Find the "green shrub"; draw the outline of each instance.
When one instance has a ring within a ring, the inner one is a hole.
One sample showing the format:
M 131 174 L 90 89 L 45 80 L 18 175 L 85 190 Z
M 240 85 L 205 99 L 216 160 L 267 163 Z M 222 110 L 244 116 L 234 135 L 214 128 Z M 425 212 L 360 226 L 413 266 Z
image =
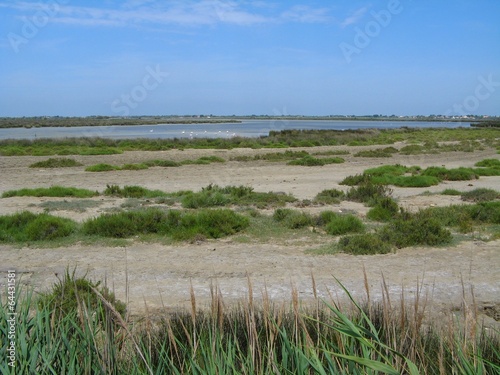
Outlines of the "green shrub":
M 425 148 L 424 146 L 418 145 L 409 145 L 405 146 L 400 149 L 400 154 L 407 155 L 415 155 L 427 153 L 429 152 L 429 149 Z
M 500 176 L 500 168 L 482 167 L 484 168 L 476 168 L 472 169 L 474 173 L 475 173 L 479 176 Z
M 225 206 L 231 202 L 229 198 L 225 195 L 218 191 L 209 191 L 206 190 L 196 193 L 189 194 L 182 198 L 182 207 L 189 208 L 193 209 L 205 207 Z
M 347 199 L 352 201 L 361 202 L 371 206 L 375 205 L 380 199 L 388 197 L 392 194 L 392 190 L 383 185 L 367 182 L 362 184 L 357 187 L 353 187 L 348 191 L 346 195 Z
M 183 207 L 188 208 L 211 207 L 228 205 L 233 204 L 243 206 L 256 206 L 260 208 L 282 206 L 289 202 L 294 202 L 298 199 L 290 195 L 282 193 L 272 193 L 254 192 L 252 187 L 244 186 L 231 186 L 221 187 L 210 184 L 199 192 L 188 192 L 180 194 Z
M 313 225 L 313 218 L 308 214 L 304 212 L 295 210 L 287 209 L 276 209 L 273 215 L 273 219 L 281 223 L 285 226 L 290 229 L 297 229 Z
M 12 243 L 16 242 L 35 241 L 52 240 L 69 236 L 76 231 L 76 223 L 71 220 L 50 215 L 45 213 L 41 214 L 34 214 L 24 210 L 23 212 L 5 216 L 0 216 L 0 241 Z
M 197 160 L 207 161 L 211 163 L 224 163 L 226 160 L 220 157 L 216 156 L 204 156 L 202 157 L 201 157 Z
M 465 201 L 476 202 L 483 202 L 492 201 L 500 198 L 500 193 L 492 189 L 483 188 L 479 188 L 471 191 L 462 193 L 460 198 Z
M 85 171 L 92 172 L 103 172 L 107 171 L 120 170 L 120 167 L 115 166 L 103 163 L 100 163 L 86 168 Z
M 485 159 L 481 161 L 476 163 L 475 166 L 479 167 L 483 167 L 500 169 L 500 160 L 498 159 Z
M 313 153 L 314 156 L 332 156 L 345 155 L 349 155 L 350 153 L 349 151 L 345 150 L 332 150 L 328 151 L 322 151 Z
M 328 204 L 333 204 L 338 203 L 345 197 L 345 193 L 342 191 L 335 189 L 326 189 L 328 190 L 324 190 L 317 194 L 314 200 L 315 203 Z
M 357 255 L 362 255 L 385 254 L 390 253 L 392 249 L 391 245 L 381 239 L 378 235 L 370 233 L 361 234 L 346 236 L 339 239 L 338 245 L 340 250 L 346 253 Z
M 170 160 L 150 160 L 143 163 L 150 167 L 180 167 L 181 165 L 180 163 Z
M 413 168 L 414 169 L 398 164 L 394 165 L 386 165 L 374 168 L 366 169 L 363 173 L 364 175 L 375 176 L 384 176 L 388 175 L 393 176 L 398 176 L 402 175 L 411 171 L 417 171 L 417 169 Z
M 165 197 L 169 194 L 159 190 L 151 190 L 138 186 L 125 186 L 121 188 L 117 185 L 108 185 L 104 192 L 104 195 L 120 197 L 127 198 L 146 198 Z
M 443 195 L 458 196 L 462 194 L 463 193 L 455 189 L 446 189 L 440 194 Z
M 330 217 L 330 218 L 325 227 L 326 232 L 331 235 L 341 235 L 349 233 L 363 232 L 365 229 L 365 227 L 361 220 L 353 215 L 341 215 L 337 214 Z
M 73 159 L 65 158 L 50 158 L 47 160 L 34 163 L 29 166 L 31 168 L 56 168 L 73 167 L 82 166 L 82 164 L 78 162 Z
M 387 221 L 391 220 L 397 216 L 399 212 L 399 207 L 396 201 L 390 197 L 385 197 L 377 200 L 376 204 L 368 211 L 367 216 L 368 219 L 378 221 Z
M 473 170 L 469 168 L 465 168 L 447 169 L 443 167 L 429 167 L 422 172 L 422 176 L 430 176 L 435 177 L 441 180 L 458 181 L 470 180 L 479 178 L 478 176 Z
M 385 180 L 385 184 L 389 184 L 394 185 L 400 187 L 427 187 L 437 185 L 441 182 L 437 177 L 429 176 L 416 175 L 414 176 L 395 176 Z M 375 177 L 374 182 L 382 183 L 382 181 L 378 180 Z
M 288 150 L 284 152 L 268 153 L 260 155 L 256 155 L 254 158 L 255 160 L 259 160 L 274 161 L 272 162 L 291 160 L 303 158 L 309 156 L 309 153 L 305 151 L 294 151 Z
M 321 166 L 325 165 L 325 162 L 321 159 L 308 155 L 300 159 L 293 160 L 288 162 L 287 165 L 312 166 Z
M 413 215 L 410 214 L 402 215 L 385 226 L 379 233 L 383 241 L 390 243 L 399 248 L 420 245 L 428 245 L 432 246 L 444 244 L 451 242 L 452 237 L 450 232 L 442 226 L 439 220 L 424 212 Z
M 139 163 L 137 164 L 127 164 L 123 165 L 120 169 L 125 170 L 142 170 L 150 168 L 144 163 Z
M 224 209 L 216 209 L 214 210 L 201 210 L 196 216 L 196 223 L 199 229 L 199 233 L 211 238 L 219 238 L 234 234 L 248 227 L 249 223 L 249 219 L 230 210 Z
M 167 212 L 151 208 L 146 210 L 123 212 L 119 213 L 102 215 L 96 218 L 86 221 L 83 226 L 84 234 L 95 235 L 106 237 L 125 238 L 140 234 L 158 234 L 167 235 L 179 240 L 190 239 L 200 234 L 211 238 L 218 238 L 232 234 L 245 229 L 249 224 L 249 219 L 230 210 L 219 209 L 215 210 L 202 210 L 198 212 L 183 212 L 172 210 Z
M 70 187 L 53 186 L 49 188 L 24 189 L 7 191 L 2 194 L 2 198 L 7 198 L 17 196 L 23 196 L 46 197 L 67 197 L 84 198 L 88 198 L 93 197 L 99 195 L 98 192 L 89 190 Z
M 340 183 L 341 185 L 354 186 L 363 184 L 372 183 L 372 177 L 364 174 L 359 175 L 349 176 L 348 176 L 341 181 Z

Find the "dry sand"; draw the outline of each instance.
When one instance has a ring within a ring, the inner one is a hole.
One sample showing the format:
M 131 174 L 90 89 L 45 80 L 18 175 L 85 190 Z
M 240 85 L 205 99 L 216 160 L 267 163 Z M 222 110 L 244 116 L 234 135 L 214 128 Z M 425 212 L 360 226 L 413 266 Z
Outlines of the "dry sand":
M 500 241 L 484 242 L 479 237 L 475 240 L 464 241 L 450 247 L 401 249 L 394 254 L 370 256 L 354 256 L 343 254 L 321 256 L 306 254 L 305 250 L 319 245 L 290 240 L 285 243 L 242 243 L 231 238 L 191 244 L 166 245 L 135 242 L 127 247 L 106 247 L 74 245 L 68 248 L 34 248 L 0 245 L 0 281 L 4 284 L 7 269 L 16 269 L 23 281 L 39 290 L 47 289 L 68 267 L 76 267 L 93 278 L 105 280 L 121 300 L 128 299 L 128 308 L 133 315 L 144 313 L 146 303 L 149 310 L 162 309 L 170 310 L 189 304 L 189 289 L 192 284 L 199 305 L 209 304 L 211 284 L 218 286 L 227 304 L 245 298 L 248 293 L 248 279 L 252 283 L 254 296 L 258 298 L 264 289 L 276 302 L 289 300 L 292 288 L 296 288 L 304 302 L 313 296 L 311 273 L 315 279 L 319 295 L 326 298 L 343 295 L 334 278 L 339 279 L 357 298 L 366 299 L 363 276 L 363 266 L 368 276 L 372 299 L 380 299 L 383 274 L 393 298 L 399 298 L 403 287 L 408 301 L 415 297 L 418 283 L 437 311 L 444 312 L 459 309 L 463 299 L 464 286 L 468 297 L 471 286 L 479 308 L 498 309 L 500 301 Z M 311 199 L 321 190 L 329 188 L 346 189 L 338 183 L 346 176 L 361 173 L 364 169 L 384 164 L 418 165 L 424 167 L 435 165 L 448 167 L 469 166 L 484 158 L 499 158 L 494 149 L 469 153 L 455 152 L 436 155 L 396 156 L 389 158 L 358 158 L 346 156 L 346 163 L 315 167 L 287 166 L 283 163 L 272 163 L 263 161 L 214 163 L 210 165 L 190 165 L 177 168 L 152 168 L 140 171 L 117 171 L 101 173 L 84 172 L 84 167 L 52 169 L 32 169 L 27 166 L 48 157 L 0 157 L 0 192 L 28 187 L 47 187 L 53 185 L 71 186 L 103 191 L 107 184 L 134 185 L 171 192 L 181 190 L 197 190 L 209 184 L 251 186 L 257 191 L 289 192 L 300 199 Z M 480 187 L 499 188 L 500 177 L 482 177 L 473 181 L 448 182 L 426 189 L 394 189 L 394 195 L 402 206 L 410 209 L 459 203 L 460 197 L 436 195 L 420 195 L 423 191 L 438 192 L 450 188 L 466 191 Z M 121 155 L 99 156 L 74 156 L 76 160 L 88 165 L 104 162 L 119 165 L 153 159 L 185 160 L 207 155 L 218 155 L 228 160 L 233 156 L 272 152 L 268 150 L 235 149 L 226 151 L 214 150 L 174 150 L 162 152 L 129 152 Z M 0 213 L 5 214 L 27 209 L 41 213 L 40 203 L 64 198 L 15 198 L 0 199 Z M 52 213 L 81 221 L 121 204 L 124 200 L 99 197 L 100 205 L 82 212 L 56 210 Z M 367 209 L 359 204 L 344 202 L 333 207 L 311 208 L 317 211 L 325 209 L 351 209 L 363 217 Z M 353 153 L 364 147 L 319 147 L 309 152 L 343 148 Z

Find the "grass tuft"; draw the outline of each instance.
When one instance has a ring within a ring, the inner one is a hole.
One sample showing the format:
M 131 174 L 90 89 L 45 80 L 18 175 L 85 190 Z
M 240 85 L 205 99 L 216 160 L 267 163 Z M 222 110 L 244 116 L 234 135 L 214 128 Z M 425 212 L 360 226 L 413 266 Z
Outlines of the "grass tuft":
M 81 189 L 72 187 L 53 186 L 49 188 L 24 189 L 7 191 L 2 194 L 2 198 L 6 198 L 18 196 L 48 197 L 65 197 L 88 198 L 100 195 L 98 192 L 85 189 Z
M 82 164 L 78 162 L 73 159 L 65 158 L 50 158 L 47 160 L 34 163 L 29 166 L 31 168 L 56 168 L 75 167 L 82 166 Z
M 5 216 L 0 216 L 0 242 L 14 243 L 19 242 L 37 241 L 52 240 L 69 236 L 76 231 L 76 223 L 68 219 L 53 216 L 45 213 L 39 214 L 34 214 L 24 210 L 23 212 Z
M 120 170 L 120 168 L 119 167 L 104 163 L 98 163 L 100 164 L 93 165 L 86 168 L 85 167 L 85 171 L 90 172 L 104 172 L 109 171 Z

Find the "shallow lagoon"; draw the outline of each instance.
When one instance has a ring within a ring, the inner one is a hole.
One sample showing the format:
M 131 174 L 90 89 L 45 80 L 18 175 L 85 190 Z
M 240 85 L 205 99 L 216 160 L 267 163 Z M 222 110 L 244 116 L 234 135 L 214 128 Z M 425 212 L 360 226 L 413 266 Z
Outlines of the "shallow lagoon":
M 238 123 L 170 124 L 122 126 L 55 127 L 33 128 L 20 128 L 0 129 L 0 139 L 26 139 L 49 138 L 84 137 L 96 137 L 116 139 L 145 138 L 226 138 L 238 136 L 243 137 L 254 137 L 267 136 L 270 131 L 279 131 L 289 129 L 323 129 L 346 130 L 377 128 L 382 129 L 390 129 L 403 127 L 420 128 L 447 128 L 470 127 L 470 123 L 456 122 L 429 122 L 407 121 L 360 121 L 320 120 L 244 120 Z

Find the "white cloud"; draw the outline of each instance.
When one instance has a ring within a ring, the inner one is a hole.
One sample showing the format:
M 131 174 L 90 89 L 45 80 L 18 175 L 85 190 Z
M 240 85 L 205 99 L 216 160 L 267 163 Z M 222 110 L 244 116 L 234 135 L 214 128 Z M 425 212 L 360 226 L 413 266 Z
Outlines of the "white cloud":
M 17 10 L 27 16 L 38 11 L 44 11 L 51 16 L 51 22 L 89 26 L 127 26 L 133 24 L 164 24 L 188 26 L 202 26 L 220 24 L 230 24 L 244 26 L 282 21 L 291 22 L 305 22 L 312 23 L 328 21 L 328 11 L 323 8 L 314 8 L 298 5 L 274 17 L 260 12 L 264 9 L 272 9 L 271 2 L 266 8 L 261 1 L 240 2 L 228 0 L 208 0 L 160 2 L 153 0 L 127 0 L 118 8 L 109 8 L 77 6 L 69 4 L 23 2 L 3 3 L 0 6 Z
M 308 6 L 304 5 L 297 5 L 282 13 L 281 17 L 285 20 L 289 21 L 305 23 L 321 23 L 330 21 L 329 10 L 325 8 L 312 8 Z
M 352 24 L 358 23 L 357 22 L 361 19 L 362 19 L 366 12 L 368 11 L 369 7 L 362 7 L 354 12 L 342 21 L 341 24 L 342 27 L 346 27 Z

